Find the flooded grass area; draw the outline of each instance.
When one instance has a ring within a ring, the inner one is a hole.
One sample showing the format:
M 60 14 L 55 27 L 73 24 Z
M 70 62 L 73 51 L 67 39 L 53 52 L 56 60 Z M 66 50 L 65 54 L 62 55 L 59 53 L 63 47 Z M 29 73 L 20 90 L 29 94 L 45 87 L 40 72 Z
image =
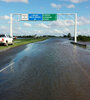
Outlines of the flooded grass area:
M 0 46 L 0 50 L 9 49 L 10 48 L 19 46 L 31 43 L 35 42 L 42 41 L 49 38 L 44 37 L 39 37 L 41 38 L 28 39 L 18 39 L 14 40 L 14 44 L 12 45 L 7 46 L 1 45 Z

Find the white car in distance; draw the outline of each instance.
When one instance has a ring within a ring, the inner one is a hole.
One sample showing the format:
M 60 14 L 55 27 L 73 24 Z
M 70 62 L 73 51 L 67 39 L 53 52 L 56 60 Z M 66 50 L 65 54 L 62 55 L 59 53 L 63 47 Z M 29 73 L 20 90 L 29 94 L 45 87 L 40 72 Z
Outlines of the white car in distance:
M 5 44 L 3 45 L 8 46 L 8 44 L 13 44 L 13 38 L 5 34 L 0 34 L 0 44 Z

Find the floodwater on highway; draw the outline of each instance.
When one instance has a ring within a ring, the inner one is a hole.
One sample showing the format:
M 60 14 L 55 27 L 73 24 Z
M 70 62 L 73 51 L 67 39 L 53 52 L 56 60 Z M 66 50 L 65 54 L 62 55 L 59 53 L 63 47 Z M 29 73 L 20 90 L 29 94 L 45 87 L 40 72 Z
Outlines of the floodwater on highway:
M 3 66 L 0 70 L 0 100 L 90 100 L 90 50 L 87 50 L 83 48 L 81 48 L 71 44 L 69 40 L 65 39 L 53 38 L 55 39 L 50 39 L 43 41 L 35 43 L 29 44 L 27 46 L 23 51 L 19 52 L 13 57 L 10 59 L 9 63 L 7 63 L 3 64 Z

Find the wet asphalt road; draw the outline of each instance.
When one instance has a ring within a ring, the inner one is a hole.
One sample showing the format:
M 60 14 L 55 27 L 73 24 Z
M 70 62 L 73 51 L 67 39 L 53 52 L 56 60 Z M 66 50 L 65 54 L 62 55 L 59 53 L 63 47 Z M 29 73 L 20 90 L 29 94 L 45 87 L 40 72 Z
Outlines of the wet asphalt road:
M 50 39 L 40 42 L 30 44 L 25 47 L 20 47 L 24 49 L 24 50 L 17 48 L 10 50 L 6 54 L 5 52 L 0 54 L 0 100 L 90 100 L 90 50 L 85 50 L 87 49 L 80 48 L 69 43 L 71 41 L 63 39 L 59 39 L 55 38 L 57 39 Z

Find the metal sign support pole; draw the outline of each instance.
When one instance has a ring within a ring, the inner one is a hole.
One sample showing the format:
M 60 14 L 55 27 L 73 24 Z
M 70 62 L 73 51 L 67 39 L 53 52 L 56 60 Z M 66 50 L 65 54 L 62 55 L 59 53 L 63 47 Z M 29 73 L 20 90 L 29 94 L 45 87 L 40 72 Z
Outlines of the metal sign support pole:
M 13 25 L 12 27 L 13 21 L 13 14 L 10 14 L 10 36 L 13 37 Z
M 58 13 L 58 15 L 74 15 L 75 16 L 74 27 L 74 42 L 77 43 L 77 13 Z
M 77 43 L 77 12 L 75 15 L 75 27 L 74 31 L 76 32 L 74 32 L 75 38 L 75 43 Z
M 20 16 L 22 15 L 18 13 L 14 14 L 11 13 L 10 16 L 10 36 L 13 37 L 13 16 L 16 15 Z M 18 20 L 19 22 L 20 17 Z

